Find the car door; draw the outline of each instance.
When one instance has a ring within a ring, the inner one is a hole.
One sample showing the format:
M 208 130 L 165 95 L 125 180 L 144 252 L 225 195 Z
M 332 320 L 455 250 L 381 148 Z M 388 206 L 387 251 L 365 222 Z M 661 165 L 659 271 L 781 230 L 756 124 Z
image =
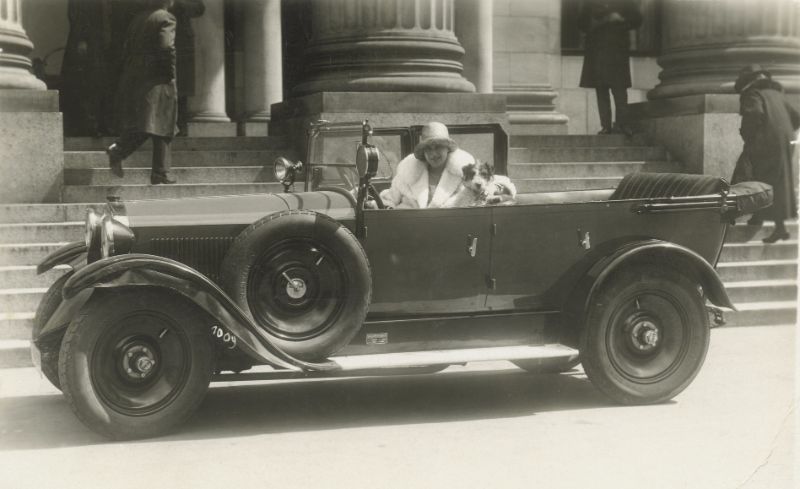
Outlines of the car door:
M 584 205 L 526 205 L 498 206 L 493 208 L 493 218 L 494 234 L 492 244 L 492 265 L 491 276 L 495 286 L 486 302 L 492 310 L 551 309 L 560 303 L 553 295 L 560 280 L 568 279 L 571 273 L 580 273 L 574 267 L 587 254 L 598 234 L 598 212 L 593 206 L 590 210 Z
M 475 208 L 365 210 L 364 214 L 366 233 L 363 242 L 372 269 L 373 289 L 370 314 L 411 315 L 476 312 L 486 309 L 487 283 L 490 261 L 490 232 L 491 208 Z

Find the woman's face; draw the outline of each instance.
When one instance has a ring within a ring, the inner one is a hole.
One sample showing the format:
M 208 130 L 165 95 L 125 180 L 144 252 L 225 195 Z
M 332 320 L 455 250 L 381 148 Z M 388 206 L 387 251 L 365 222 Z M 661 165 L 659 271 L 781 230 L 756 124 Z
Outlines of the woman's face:
M 449 152 L 447 146 L 436 145 L 428 148 L 424 150 L 424 155 L 427 163 L 434 169 L 441 169 L 445 165 Z

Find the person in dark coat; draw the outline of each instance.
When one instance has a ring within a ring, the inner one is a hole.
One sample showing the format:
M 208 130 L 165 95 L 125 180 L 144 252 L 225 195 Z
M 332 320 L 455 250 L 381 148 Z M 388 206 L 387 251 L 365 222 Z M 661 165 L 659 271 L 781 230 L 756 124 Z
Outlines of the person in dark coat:
M 107 149 L 110 167 L 113 173 L 121 178 L 124 174 L 121 162 L 148 139 L 152 140 L 153 151 L 151 177 L 151 184 L 176 183 L 169 178 L 170 162 L 170 143 L 175 134 L 177 115 L 177 102 L 175 36 L 176 20 L 167 10 L 172 4 L 172 0 L 145 0 L 146 8 L 136 15 L 128 28 L 123 57 L 123 69 L 118 90 L 118 110 L 120 138 Z
M 632 86 L 630 71 L 629 40 L 629 31 L 638 28 L 642 21 L 642 17 L 635 3 L 629 0 L 587 0 L 578 17 L 579 28 L 586 33 L 585 40 L 585 53 L 580 82 L 580 87 L 595 88 L 601 125 L 600 134 L 609 134 L 615 132 L 623 132 L 630 135 L 632 131 L 626 121 L 627 89 Z M 616 112 L 617 123 L 612 125 L 612 116 L 609 91 L 613 94 Z
M 177 22 L 176 37 L 177 70 L 178 108 L 178 135 L 187 135 L 188 97 L 194 95 L 195 89 L 195 53 L 194 32 L 191 19 L 202 16 L 205 10 L 204 0 L 175 0 L 170 12 L 175 16 Z
M 70 136 L 98 136 L 108 133 L 112 122 L 113 100 L 113 87 L 108 87 L 108 51 L 111 39 L 110 10 L 109 0 L 67 0 L 67 10 L 69 25 L 69 32 L 62 65 L 62 73 L 63 87 L 61 91 L 65 133 Z
M 785 99 L 782 86 L 771 78 L 771 74 L 756 64 L 743 68 L 733 88 L 740 94 L 740 111 L 741 119 L 740 134 L 744 142 L 744 146 L 732 179 L 733 183 L 746 180 L 754 180 L 766 183 L 773 187 L 773 205 L 755 214 L 747 224 L 760 225 L 764 219 L 775 221 L 775 228 L 772 234 L 763 240 L 766 244 L 790 238 L 784 223 L 785 219 L 797 216 L 797 204 L 794 187 L 797 182 L 793 170 L 791 141 L 795 139 L 797 130 L 800 126 L 800 112 Z

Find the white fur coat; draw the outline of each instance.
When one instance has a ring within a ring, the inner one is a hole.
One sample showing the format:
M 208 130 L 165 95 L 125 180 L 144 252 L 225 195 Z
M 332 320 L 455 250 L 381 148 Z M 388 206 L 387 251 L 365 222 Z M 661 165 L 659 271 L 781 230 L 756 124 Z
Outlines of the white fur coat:
M 390 188 L 385 190 L 380 195 L 385 205 L 397 208 L 428 208 L 451 207 L 454 203 L 461 186 L 463 176 L 462 167 L 474 162 L 474 158 L 468 153 L 458 148 L 449 154 L 444 170 L 429 204 L 429 184 L 427 164 L 417 159 L 412 153 L 399 162 Z

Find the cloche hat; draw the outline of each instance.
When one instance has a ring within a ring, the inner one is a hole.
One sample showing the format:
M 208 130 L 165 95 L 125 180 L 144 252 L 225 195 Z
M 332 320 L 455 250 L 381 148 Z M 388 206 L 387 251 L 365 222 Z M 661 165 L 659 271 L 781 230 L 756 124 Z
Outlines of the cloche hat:
M 433 146 L 443 146 L 447 147 L 449 152 L 453 151 L 458 148 L 456 142 L 450 138 L 448 129 L 443 123 L 437 122 L 430 122 L 422 127 L 420 141 L 414 149 L 414 155 L 419 160 L 424 160 L 424 151 Z
M 763 77 L 767 79 L 772 79 L 772 76 L 770 72 L 764 69 L 758 64 L 752 64 L 745 67 L 740 70 L 739 74 L 734 86 L 735 91 L 739 93 L 749 85 L 760 77 Z

